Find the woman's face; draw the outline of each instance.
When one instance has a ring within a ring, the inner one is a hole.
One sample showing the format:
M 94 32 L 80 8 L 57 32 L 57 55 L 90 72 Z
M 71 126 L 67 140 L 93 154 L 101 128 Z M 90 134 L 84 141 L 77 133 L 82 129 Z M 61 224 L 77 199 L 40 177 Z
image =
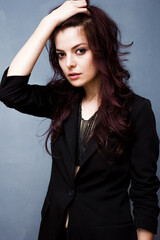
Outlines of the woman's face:
M 89 50 L 88 42 L 83 29 L 81 28 L 83 27 L 70 27 L 62 31 L 58 32 L 55 38 L 56 51 L 58 56 L 59 62 L 59 64 L 64 74 L 67 79 L 73 86 L 78 87 L 84 87 L 95 85 L 99 80 L 99 75 L 93 59 L 93 55 L 90 49 Z

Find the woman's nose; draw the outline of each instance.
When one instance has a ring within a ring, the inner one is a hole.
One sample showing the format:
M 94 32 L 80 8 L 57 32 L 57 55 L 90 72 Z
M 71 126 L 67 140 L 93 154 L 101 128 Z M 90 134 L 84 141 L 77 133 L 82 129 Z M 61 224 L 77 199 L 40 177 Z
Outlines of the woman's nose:
M 71 68 L 76 66 L 76 62 L 74 58 L 75 57 L 69 56 L 68 56 L 66 60 L 66 66 L 69 68 Z

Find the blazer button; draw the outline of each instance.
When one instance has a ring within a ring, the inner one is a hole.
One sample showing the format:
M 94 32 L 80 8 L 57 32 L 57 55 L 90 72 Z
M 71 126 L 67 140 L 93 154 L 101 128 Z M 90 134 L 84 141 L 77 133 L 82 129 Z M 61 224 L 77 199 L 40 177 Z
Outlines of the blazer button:
M 69 196 L 73 197 L 75 195 L 75 191 L 74 190 L 70 192 L 69 191 Z

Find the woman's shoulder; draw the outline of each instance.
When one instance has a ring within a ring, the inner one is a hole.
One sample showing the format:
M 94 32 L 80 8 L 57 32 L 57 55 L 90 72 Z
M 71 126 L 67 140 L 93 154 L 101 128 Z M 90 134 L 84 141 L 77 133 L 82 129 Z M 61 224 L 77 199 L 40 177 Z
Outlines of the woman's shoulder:
M 152 107 L 150 99 L 147 98 L 139 95 L 135 93 L 133 95 L 132 109 L 131 114 L 133 120 L 134 120 L 140 117 L 141 118 L 145 119 L 146 120 L 151 116 L 153 117 L 154 114 L 153 113 Z
M 138 105 L 141 104 L 139 105 L 146 103 L 146 102 L 150 103 L 150 99 L 147 98 L 142 96 L 135 93 L 133 93 L 133 107 L 134 105 Z
M 142 96 L 135 93 L 133 93 L 133 98 L 132 107 L 132 111 L 137 111 L 141 109 L 142 108 L 147 105 L 150 106 L 151 106 L 151 102 L 150 99 L 147 98 Z

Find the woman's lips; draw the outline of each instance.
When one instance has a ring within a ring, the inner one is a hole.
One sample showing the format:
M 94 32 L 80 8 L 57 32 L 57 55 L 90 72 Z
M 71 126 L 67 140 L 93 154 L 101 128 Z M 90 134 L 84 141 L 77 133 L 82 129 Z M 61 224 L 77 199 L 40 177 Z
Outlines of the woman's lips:
M 69 78 L 74 80 L 77 79 L 78 79 L 81 74 L 79 73 L 71 73 L 67 76 L 71 77 Z

